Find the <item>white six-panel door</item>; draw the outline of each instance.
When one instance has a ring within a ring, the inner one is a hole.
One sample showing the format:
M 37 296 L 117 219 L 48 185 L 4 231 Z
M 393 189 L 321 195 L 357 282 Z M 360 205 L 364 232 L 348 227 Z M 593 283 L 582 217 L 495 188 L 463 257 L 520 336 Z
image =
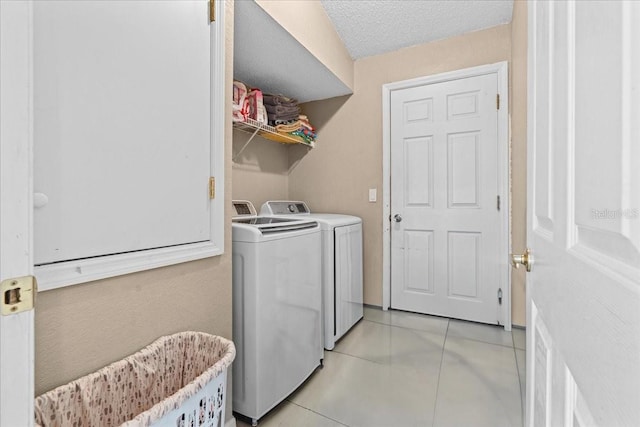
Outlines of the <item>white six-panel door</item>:
M 640 422 L 640 32 L 640 2 L 552 2 L 529 2 L 529 37 L 528 242 L 537 261 L 527 279 L 527 426 L 637 426 Z
M 498 207 L 500 165 L 498 145 L 498 79 L 496 71 L 486 74 L 391 91 L 390 102 L 391 185 L 391 304 L 393 308 L 495 324 L 503 320 L 499 307 L 501 232 L 501 214 Z

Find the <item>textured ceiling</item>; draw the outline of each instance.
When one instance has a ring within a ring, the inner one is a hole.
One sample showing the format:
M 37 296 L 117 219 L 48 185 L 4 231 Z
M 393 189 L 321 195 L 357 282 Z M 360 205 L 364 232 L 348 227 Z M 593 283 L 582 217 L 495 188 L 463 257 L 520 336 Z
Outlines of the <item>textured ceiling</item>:
M 375 55 L 407 47 L 462 34 L 510 22 L 512 17 L 513 0 L 320 0 L 353 59 Z
M 431 41 L 445 38 L 510 22 L 514 0 L 320 0 L 353 59 L 379 54 Z M 254 1 L 236 0 L 235 5 L 234 77 L 268 93 L 280 93 L 296 98 L 301 102 L 330 98 L 351 93 L 350 89 L 260 7 Z

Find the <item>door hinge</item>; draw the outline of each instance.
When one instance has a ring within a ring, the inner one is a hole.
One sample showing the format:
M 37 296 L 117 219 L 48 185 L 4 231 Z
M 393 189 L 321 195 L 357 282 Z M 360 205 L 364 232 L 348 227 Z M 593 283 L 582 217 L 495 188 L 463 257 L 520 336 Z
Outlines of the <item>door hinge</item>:
M 22 277 L 7 279 L 0 282 L 1 306 L 0 312 L 4 316 L 15 314 L 33 309 L 35 301 L 35 296 L 37 292 L 37 282 L 35 276 L 25 276 Z
M 501 205 L 500 195 L 497 195 L 497 210 L 500 211 Z
M 211 199 L 215 199 L 215 177 L 210 177 L 209 180 L 209 198 Z
M 500 289 L 499 287 L 497 295 L 498 297 L 498 301 L 499 305 L 502 305 L 502 299 L 503 295 L 501 287 Z
M 500 108 L 500 96 L 498 93 L 496 96 L 496 105 L 498 111 Z
M 210 0 L 209 3 L 209 16 L 210 22 L 215 22 L 215 0 Z

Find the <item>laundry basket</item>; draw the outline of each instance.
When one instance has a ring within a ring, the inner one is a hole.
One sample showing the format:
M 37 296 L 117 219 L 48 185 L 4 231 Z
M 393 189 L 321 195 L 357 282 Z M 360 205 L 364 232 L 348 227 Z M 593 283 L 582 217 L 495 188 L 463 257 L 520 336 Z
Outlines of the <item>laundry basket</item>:
M 184 332 L 162 337 L 138 352 L 99 370 L 39 396 L 35 400 L 35 422 L 37 426 L 47 427 L 70 426 L 129 426 L 216 427 L 224 425 L 226 389 L 226 372 L 235 357 L 235 348 L 232 342 L 221 337 L 198 332 Z

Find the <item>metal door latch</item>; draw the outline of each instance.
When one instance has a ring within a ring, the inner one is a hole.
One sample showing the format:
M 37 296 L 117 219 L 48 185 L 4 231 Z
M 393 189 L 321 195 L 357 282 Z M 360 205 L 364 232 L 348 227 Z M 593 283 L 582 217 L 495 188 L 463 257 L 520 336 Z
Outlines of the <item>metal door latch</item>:
M 521 265 L 525 266 L 527 272 L 530 272 L 534 263 L 534 259 L 529 248 L 526 248 L 525 252 L 522 255 L 518 254 L 511 254 L 511 260 L 512 266 L 517 269 Z
M 37 292 L 37 282 L 35 276 L 25 276 L 23 277 L 7 279 L 0 282 L 1 308 L 0 312 L 3 316 L 15 314 L 33 309 L 34 305 L 35 295 Z

